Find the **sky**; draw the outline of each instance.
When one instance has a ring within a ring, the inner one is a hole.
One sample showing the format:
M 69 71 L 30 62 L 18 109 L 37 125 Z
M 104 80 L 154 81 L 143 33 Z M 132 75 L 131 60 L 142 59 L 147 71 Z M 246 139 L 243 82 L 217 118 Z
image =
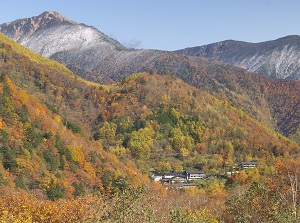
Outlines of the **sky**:
M 299 23 L 300 19 L 300 0 L 10 0 L 1 2 L 0 24 L 22 18 L 27 18 L 38 15 L 45 11 L 55 11 L 70 19 L 80 23 L 96 27 L 97 29 L 128 47 L 144 49 L 176 50 L 194 46 L 198 46 L 230 39 L 249 42 L 259 42 L 271 40 L 290 35 L 300 35 L 300 29 Z

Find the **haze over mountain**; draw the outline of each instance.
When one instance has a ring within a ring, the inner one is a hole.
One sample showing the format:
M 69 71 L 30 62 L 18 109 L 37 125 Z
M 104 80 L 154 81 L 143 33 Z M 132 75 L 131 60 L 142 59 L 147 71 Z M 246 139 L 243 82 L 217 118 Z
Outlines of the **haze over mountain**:
M 187 83 L 215 94 L 220 98 L 229 101 L 235 106 L 242 109 L 250 115 L 261 122 L 266 126 L 287 135 L 294 134 L 300 126 L 300 106 L 299 102 L 300 92 L 299 81 L 274 80 L 255 74 L 250 73 L 243 69 L 199 57 L 193 57 L 173 52 L 154 50 L 137 50 L 129 49 L 92 27 L 71 21 L 56 12 L 45 12 L 38 16 L 26 19 L 19 20 L 1 25 L 0 31 L 32 50 L 42 55 L 56 60 L 64 64 L 73 71 L 86 79 L 102 83 L 111 83 L 123 79 L 132 73 L 141 72 L 176 75 Z M 239 42 L 238 44 L 229 41 L 229 45 L 236 49 L 243 49 L 252 44 Z
M 244 68 L 251 72 L 263 74 L 271 78 L 292 79 L 300 80 L 300 36 L 293 35 L 281 38 L 275 40 L 257 43 L 252 43 L 230 40 L 219 42 L 197 47 L 188 48 L 176 51 L 185 55 L 204 57 Z

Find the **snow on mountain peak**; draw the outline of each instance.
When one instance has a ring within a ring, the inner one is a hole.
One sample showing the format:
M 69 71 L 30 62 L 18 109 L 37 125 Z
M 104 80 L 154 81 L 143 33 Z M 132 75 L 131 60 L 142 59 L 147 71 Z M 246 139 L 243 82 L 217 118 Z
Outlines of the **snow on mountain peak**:
M 39 15 L 30 18 L 17 20 L 10 23 L 0 25 L 0 31 L 11 38 L 32 50 L 46 57 L 49 57 L 56 53 L 74 51 L 78 52 L 92 50 L 90 49 L 95 49 L 101 53 L 113 50 L 113 51 L 126 50 L 126 48 L 118 42 L 107 36 L 98 30 L 96 28 L 72 21 L 58 13 L 53 11 L 46 11 Z

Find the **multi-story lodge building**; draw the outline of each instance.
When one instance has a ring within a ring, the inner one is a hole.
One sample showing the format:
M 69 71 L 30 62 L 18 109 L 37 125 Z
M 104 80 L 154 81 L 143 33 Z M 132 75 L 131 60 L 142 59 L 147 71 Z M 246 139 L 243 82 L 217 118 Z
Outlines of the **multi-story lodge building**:
M 170 183 L 179 182 L 184 183 L 188 181 L 194 180 L 198 180 L 205 179 L 206 176 L 205 175 L 203 171 L 195 170 L 186 170 L 182 172 L 180 172 L 166 173 L 161 175 L 157 175 L 155 174 L 150 177 L 155 181 L 159 181 L 163 183 Z
M 257 162 L 258 161 L 251 161 L 249 162 L 241 162 L 239 165 L 239 169 L 250 169 L 256 167 L 258 165 Z

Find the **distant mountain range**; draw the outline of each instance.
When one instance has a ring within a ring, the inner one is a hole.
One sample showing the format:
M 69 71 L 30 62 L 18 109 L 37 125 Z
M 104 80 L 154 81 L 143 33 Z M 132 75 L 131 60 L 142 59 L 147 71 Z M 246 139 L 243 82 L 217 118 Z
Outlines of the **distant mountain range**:
M 295 79 L 300 80 L 300 36 L 293 35 L 274 40 L 257 43 L 251 43 L 238 41 L 228 40 L 203 46 L 187 48 L 182 50 L 176 51 L 185 55 L 204 57 L 244 68 L 251 72 L 260 73 L 272 78 L 291 79 Z
M 66 64 L 70 69 L 84 77 L 93 80 L 104 83 L 110 83 L 118 79 L 116 73 L 131 73 L 138 70 L 155 70 L 162 72 L 160 64 L 155 63 L 151 63 L 153 59 L 162 54 L 172 54 L 171 52 L 167 52 L 152 50 L 138 50 L 128 49 L 117 41 L 109 37 L 95 28 L 87 25 L 77 23 L 68 19 L 56 12 L 45 12 L 40 15 L 29 18 L 18 20 L 0 25 L 0 31 L 11 38 L 32 50 L 46 57 L 57 60 L 62 63 Z M 288 36 L 275 40 L 258 43 L 251 43 L 239 41 L 229 40 L 202 46 L 183 49 L 175 52 L 185 55 L 203 57 L 244 68 L 251 72 L 262 74 L 272 78 L 291 79 L 300 79 L 300 36 Z M 138 62 L 140 69 L 135 69 L 131 66 L 136 66 Z M 122 68 L 120 69 L 113 68 L 114 66 Z M 177 72 L 176 68 L 173 72 Z
M 221 99 L 230 101 L 232 105 L 243 110 L 269 128 L 280 132 L 287 136 L 295 133 L 299 127 L 300 121 L 300 81 L 270 79 L 261 75 L 251 73 L 243 69 L 199 56 L 206 56 L 226 53 L 235 56 L 234 52 L 250 50 L 243 58 L 243 62 L 247 61 L 246 56 L 253 55 L 255 50 L 276 59 L 280 58 L 280 49 L 284 49 L 289 53 L 293 48 L 293 52 L 296 56 L 296 44 L 298 37 L 288 37 L 272 42 L 262 43 L 257 45 L 249 43 L 231 41 L 227 41 L 207 47 L 199 53 L 195 53 L 198 48 L 193 51 L 188 49 L 175 52 L 152 50 L 139 50 L 129 49 L 91 26 L 76 23 L 55 12 L 44 12 L 43 14 L 30 18 L 18 20 L 0 25 L 0 31 L 6 35 L 32 50 L 44 56 L 58 61 L 64 64 L 75 73 L 88 80 L 107 84 L 122 80 L 133 73 L 140 72 L 156 73 L 163 75 L 175 75 L 191 85 L 209 91 Z M 288 69 L 291 74 L 283 77 L 297 79 L 297 73 L 292 74 L 292 69 L 296 70 L 297 62 Z M 294 47 L 283 46 L 289 39 L 293 40 Z M 262 54 L 256 57 L 262 59 L 267 57 Z M 258 59 L 250 59 L 257 64 Z M 277 77 L 275 73 L 268 76 Z M 264 48 L 265 43 L 270 47 Z M 274 48 L 274 53 L 269 52 Z M 283 62 L 285 57 L 281 56 Z M 234 57 L 239 58 L 239 54 Z M 274 56 L 276 51 L 278 55 Z M 284 70 L 281 66 L 280 70 Z
M 20 43 L 31 50 L 40 54 L 45 57 L 56 60 L 64 64 L 75 73 L 89 80 L 101 83 L 109 84 L 119 80 L 133 73 L 142 71 L 149 72 L 156 72 L 160 74 L 179 74 L 184 72 L 188 67 L 186 63 L 192 64 L 194 60 L 189 57 L 172 52 L 153 50 L 139 50 L 129 49 L 109 37 L 93 27 L 71 21 L 56 12 L 45 12 L 40 15 L 25 19 L 16 20 L 10 23 L 5 23 L 0 26 L 0 31 L 7 36 Z

